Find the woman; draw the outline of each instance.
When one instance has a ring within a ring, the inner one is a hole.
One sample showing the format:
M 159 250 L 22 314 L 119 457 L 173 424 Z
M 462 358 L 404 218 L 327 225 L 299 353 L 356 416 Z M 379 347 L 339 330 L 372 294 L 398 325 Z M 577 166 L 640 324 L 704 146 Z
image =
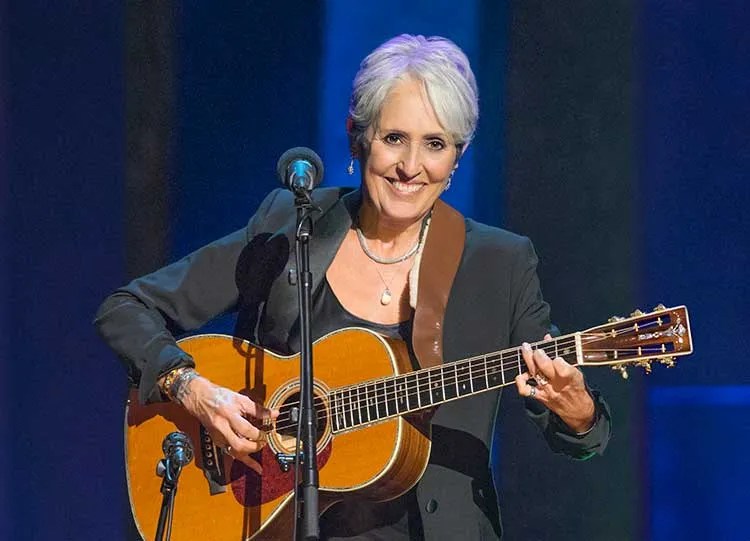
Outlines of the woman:
M 476 82 L 465 54 L 448 39 L 403 35 L 384 43 L 364 60 L 354 82 L 347 125 L 352 161 L 360 162 L 361 190 L 321 189 L 314 194 L 321 213 L 316 220 L 316 240 L 312 248 L 314 339 L 341 327 L 364 326 L 388 336 L 401 338 L 411 345 L 415 366 L 439 359 L 452 360 L 542 339 L 550 330 L 549 307 L 543 302 L 535 270 L 537 259 L 528 239 L 463 218 L 437 199 L 449 184 L 473 135 L 478 117 Z M 290 247 L 295 216 L 289 193 L 277 191 L 269 195 L 246 227 L 163 269 L 134 281 L 107 298 L 95 320 L 103 337 L 124 360 L 144 402 L 172 399 L 197 418 L 232 456 L 254 469 L 258 465 L 249 455 L 265 445 L 258 421 L 278 415 L 242 395 L 214 384 L 194 371 L 192 359 L 178 347 L 172 333 L 195 329 L 221 312 L 238 311 L 237 335 L 282 354 L 299 350 L 296 291 L 287 278 L 294 258 Z M 321 521 L 323 538 L 398 539 L 495 539 L 501 536 L 496 497 L 489 469 L 489 448 L 499 390 L 442 405 L 433 416 L 433 448 L 429 466 L 417 486 L 396 500 L 382 504 L 362 502 L 340 504 L 324 515 Z M 523 357 L 528 369 L 514 380 L 519 393 L 527 398 L 528 413 L 540 427 L 552 449 L 580 459 L 603 451 L 609 436 L 609 417 L 604 402 L 587 388 L 580 372 L 561 359 L 553 359 L 524 345 Z

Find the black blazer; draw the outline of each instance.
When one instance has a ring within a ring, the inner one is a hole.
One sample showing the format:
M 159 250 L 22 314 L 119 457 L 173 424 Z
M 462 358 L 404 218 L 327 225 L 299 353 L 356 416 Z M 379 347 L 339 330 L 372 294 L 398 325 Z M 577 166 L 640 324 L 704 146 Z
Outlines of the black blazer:
M 295 212 L 290 192 L 277 190 L 268 195 L 247 226 L 150 275 L 135 280 L 106 298 L 94 320 L 102 336 L 125 363 L 131 382 L 138 387 L 142 402 L 162 400 L 155 381 L 174 367 L 193 365 L 192 359 L 177 346 L 174 335 L 197 329 L 218 314 L 237 311 L 236 335 L 283 354 L 298 351 L 298 344 L 290 343 L 290 331 L 298 322 L 297 291 L 293 281 Z M 529 239 L 466 219 L 466 244 L 446 308 L 443 339 L 445 362 L 541 339 L 550 330 L 549 307 L 543 300 L 536 272 L 537 258 Z M 497 498 L 489 466 L 495 414 L 501 392 L 497 390 L 441 405 L 433 417 L 433 446 L 429 465 L 415 490 L 427 540 L 498 539 L 501 535 Z M 322 211 L 314 222 L 314 235 L 310 246 L 313 292 L 320 284 L 360 205 L 360 193 L 349 189 L 327 188 L 315 191 L 315 201 Z M 535 401 L 527 400 L 528 414 L 540 428 L 552 449 L 577 459 L 603 452 L 610 434 L 610 420 L 605 402 L 594 392 L 598 412 L 595 427 L 582 437 L 571 433 L 557 417 Z

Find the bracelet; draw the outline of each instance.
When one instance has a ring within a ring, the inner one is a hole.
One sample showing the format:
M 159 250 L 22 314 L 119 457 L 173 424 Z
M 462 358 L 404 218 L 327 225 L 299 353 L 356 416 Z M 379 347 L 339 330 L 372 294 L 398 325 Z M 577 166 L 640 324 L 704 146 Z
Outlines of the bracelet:
M 179 374 L 174 380 L 170 392 L 177 403 L 181 405 L 183 404 L 183 400 L 188 393 L 188 384 L 194 379 L 200 377 L 200 374 L 192 368 L 188 368 Z
M 179 367 L 168 372 L 164 377 L 159 387 L 162 393 L 171 401 L 181 403 L 178 396 L 179 392 L 185 385 L 187 383 L 199 375 L 192 367 Z

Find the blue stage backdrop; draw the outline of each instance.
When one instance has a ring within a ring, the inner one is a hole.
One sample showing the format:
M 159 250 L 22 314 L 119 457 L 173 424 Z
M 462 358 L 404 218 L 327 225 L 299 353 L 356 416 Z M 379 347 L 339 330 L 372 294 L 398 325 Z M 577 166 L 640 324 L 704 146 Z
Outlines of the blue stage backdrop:
M 747 319 L 750 291 L 747 285 L 750 239 L 750 222 L 745 214 L 750 203 L 750 36 L 747 31 L 750 19 L 747 3 L 741 0 L 722 2 L 672 0 L 666 2 L 646 1 L 640 19 L 642 35 L 639 51 L 642 80 L 639 105 L 640 181 L 638 210 L 642 251 L 642 298 L 684 303 L 691 309 L 696 353 L 671 371 L 657 371 L 650 380 L 646 424 L 644 484 L 650 500 L 644 508 L 647 532 L 654 541 L 681 539 L 747 539 L 745 519 L 750 499 L 747 470 L 750 433 L 750 376 L 745 351 L 750 345 Z

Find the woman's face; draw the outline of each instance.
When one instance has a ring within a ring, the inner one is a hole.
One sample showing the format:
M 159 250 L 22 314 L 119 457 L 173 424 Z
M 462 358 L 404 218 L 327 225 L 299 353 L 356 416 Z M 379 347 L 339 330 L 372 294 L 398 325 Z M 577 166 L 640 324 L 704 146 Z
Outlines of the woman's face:
M 457 151 L 453 138 L 447 133 L 438 121 L 421 82 L 410 78 L 397 83 L 390 91 L 381 109 L 377 130 L 371 127 L 366 136 L 371 141 L 369 151 L 363 158 L 362 176 L 366 201 L 378 212 L 379 218 L 395 223 L 409 225 L 422 218 L 432 206 L 441 193 L 456 163 Z

